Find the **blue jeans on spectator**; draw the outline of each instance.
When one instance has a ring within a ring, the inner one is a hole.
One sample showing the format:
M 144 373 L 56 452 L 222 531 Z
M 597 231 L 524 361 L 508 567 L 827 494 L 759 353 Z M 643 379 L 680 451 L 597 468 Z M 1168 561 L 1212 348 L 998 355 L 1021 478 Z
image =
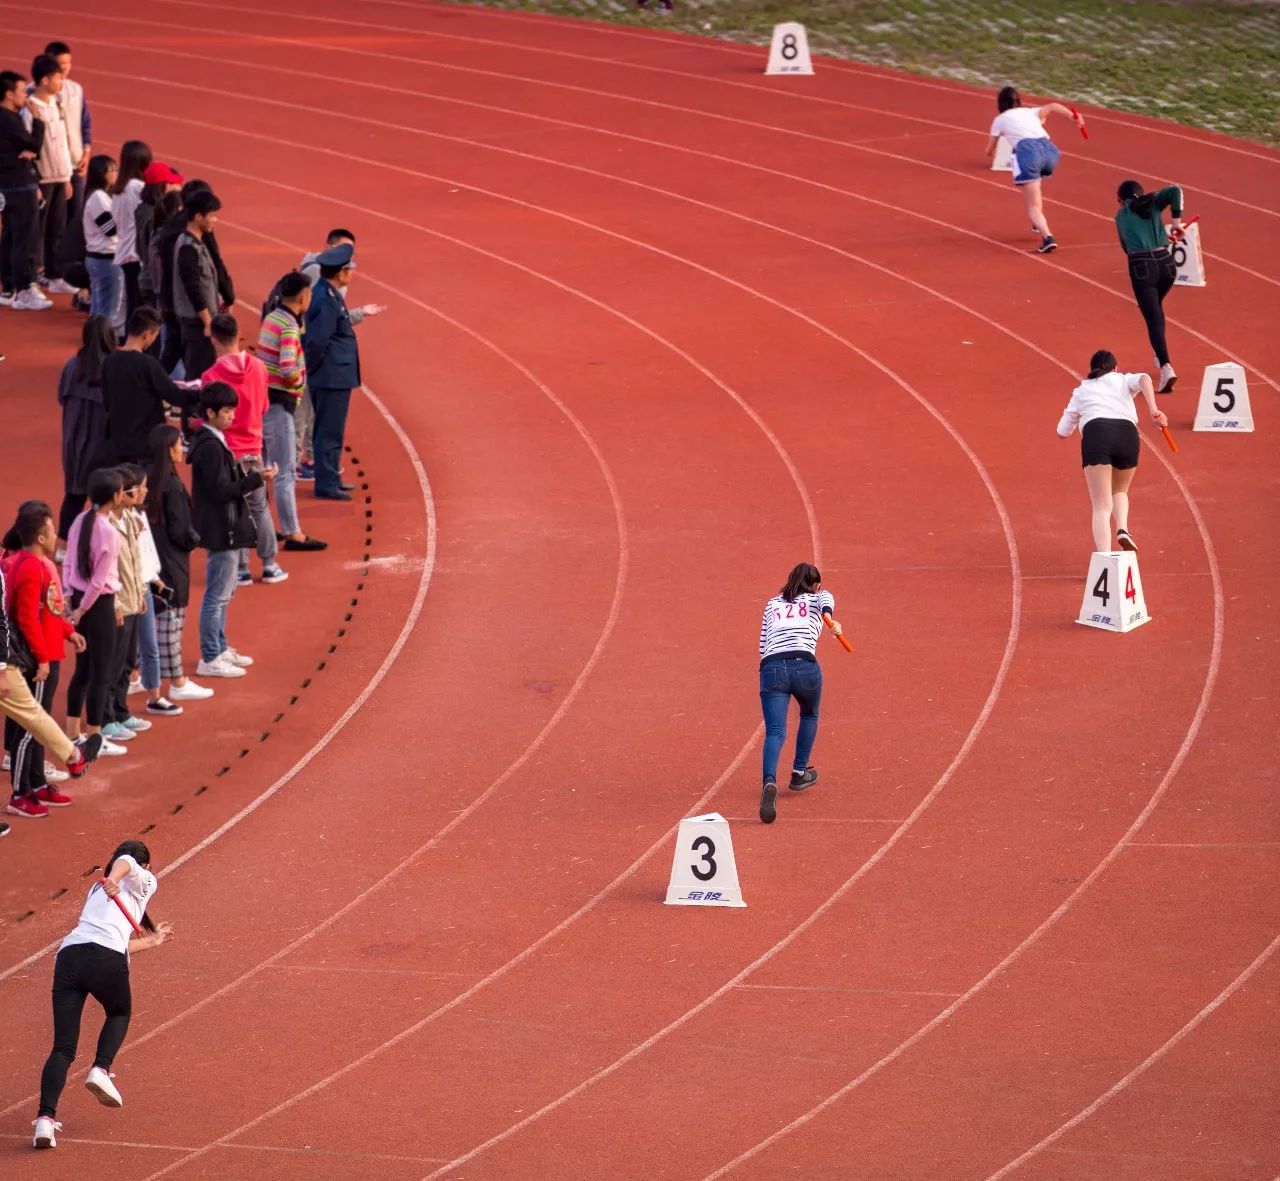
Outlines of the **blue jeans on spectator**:
M 146 611 L 138 618 L 138 654 L 141 683 L 144 689 L 150 692 L 158 691 L 161 683 L 159 655 L 156 625 L 155 602 L 149 585 L 145 590 Z
M 296 505 L 296 436 L 294 415 L 282 406 L 272 403 L 268 408 L 264 417 L 263 431 L 265 456 L 268 466 L 275 464 L 279 470 L 273 481 L 276 507 L 281 533 L 289 536 L 300 531 Z
M 778 763 L 785 740 L 787 715 L 791 697 L 795 698 L 800 708 L 800 716 L 793 769 L 801 774 L 806 769 L 816 738 L 822 689 L 822 670 L 816 660 L 796 656 L 774 657 L 760 667 L 760 694 L 765 726 L 765 738 L 763 756 L 763 777 L 776 780 Z
M 315 470 L 315 494 L 319 496 L 334 496 L 340 493 L 341 479 L 340 471 L 345 430 L 352 390 L 312 388 L 310 392 L 314 408 L 313 447 Z
M 206 662 L 215 661 L 229 646 L 225 629 L 229 604 L 235 591 L 238 568 L 238 550 L 208 552 L 206 568 L 205 587 L 200 609 L 199 632 L 201 659 Z
M 114 323 L 123 288 L 122 273 L 112 260 L 87 257 L 84 262 L 90 278 L 90 315 L 104 315 Z

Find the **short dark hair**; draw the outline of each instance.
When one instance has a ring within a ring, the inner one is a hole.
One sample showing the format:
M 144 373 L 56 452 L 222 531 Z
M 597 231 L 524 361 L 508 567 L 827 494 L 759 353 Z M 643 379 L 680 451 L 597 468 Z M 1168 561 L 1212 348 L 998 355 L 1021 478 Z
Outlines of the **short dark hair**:
M 356 240 L 353 232 L 345 228 L 340 227 L 329 230 L 327 237 L 327 244 L 332 246 L 341 240 L 349 240 L 353 245 Z
M 18 73 L 10 70 L 0 71 L 0 97 L 6 96 L 25 81 L 24 77 Z
M 129 316 L 126 329 L 128 337 L 140 337 L 150 331 L 158 330 L 162 323 L 160 313 L 154 308 L 147 305 L 140 305 Z
M 181 197 L 184 204 L 195 194 L 199 192 L 211 192 L 212 188 L 204 179 L 194 178 L 185 182 L 180 191 Z
M 1091 381 L 1117 369 L 1118 365 L 1117 358 L 1109 350 L 1099 349 L 1091 357 L 1088 377 Z
M 45 54 L 55 57 L 65 55 L 70 55 L 72 51 L 67 43 L 55 40 L 47 44 L 44 50 Z
M 221 210 L 221 202 L 211 190 L 205 189 L 194 193 L 188 198 L 184 197 L 184 218 L 188 223 L 196 216 L 209 214 Z
M 219 342 L 225 344 L 234 344 L 239 340 L 240 332 L 238 324 L 234 316 L 228 313 L 220 313 L 212 318 L 210 329 L 211 336 Z
M 279 294 L 281 299 L 288 300 L 295 299 L 304 292 L 310 285 L 308 277 L 300 271 L 293 271 L 283 276 L 279 283 Z
M 998 111 L 1003 112 L 1013 108 L 1022 107 L 1021 99 L 1018 90 L 1011 85 L 1003 87 L 998 93 L 997 98 Z
M 207 419 L 211 413 L 238 406 L 239 398 L 235 389 L 227 383 L 219 381 L 215 381 L 204 387 L 201 392 L 199 403 L 200 415 Z
M 32 79 L 37 85 L 48 75 L 61 73 L 61 69 L 54 57 L 46 52 L 35 57 L 32 64 Z

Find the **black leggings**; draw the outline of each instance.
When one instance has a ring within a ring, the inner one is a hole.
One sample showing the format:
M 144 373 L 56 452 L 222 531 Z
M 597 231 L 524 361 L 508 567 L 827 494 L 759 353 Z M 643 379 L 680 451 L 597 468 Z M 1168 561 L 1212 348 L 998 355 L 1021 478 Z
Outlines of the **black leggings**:
M 1177 268 L 1171 254 L 1167 252 L 1161 257 L 1129 258 L 1129 273 L 1136 300 L 1147 327 L 1149 338 L 1158 362 L 1162 366 L 1170 363 L 1165 334 L 1166 322 L 1162 306 L 1163 300 L 1175 283 Z
M 139 277 L 141 266 L 140 262 L 129 262 L 120 264 L 124 282 L 125 308 L 125 319 L 126 331 L 128 321 L 141 302 L 141 295 Z
M 124 625 L 116 629 L 115 644 L 104 712 L 104 723 L 109 722 L 123 723 L 130 715 L 127 699 L 131 671 L 137 663 L 139 615 L 125 616 Z
M 83 711 L 88 726 L 99 727 L 107 720 L 104 715 L 117 640 L 117 629 L 115 617 L 115 597 L 113 593 L 103 593 L 77 624 L 77 631 L 86 639 L 86 650 L 77 655 L 75 669 L 67 689 L 67 713 L 69 718 L 78 718 Z M 80 595 L 72 595 L 72 607 L 77 607 Z
M 83 1008 L 90 995 L 102 1005 L 107 1016 L 97 1043 L 94 1065 L 109 1071 L 126 1035 L 131 1017 L 131 994 L 128 962 L 125 954 L 96 943 L 84 943 L 64 948 L 57 954 L 52 989 L 54 1035 L 53 1048 L 42 1071 L 39 1116 L 55 1117 L 58 1101 L 65 1086 L 68 1072 L 77 1052 Z
M 87 497 L 84 492 L 68 491 L 65 495 L 59 511 L 58 536 L 63 542 L 67 539 L 70 528 L 79 514 L 85 509 Z
M 44 769 L 45 749 L 35 736 L 9 717 L 4 722 L 5 747 L 10 757 L 12 792 L 14 796 L 32 796 L 36 790 L 48 786 Z M 49 672 L 45 681 L 36 681 L 24 675 L 36 704 L 51 713 L 59 679 L 60 661 L 49 662 Z

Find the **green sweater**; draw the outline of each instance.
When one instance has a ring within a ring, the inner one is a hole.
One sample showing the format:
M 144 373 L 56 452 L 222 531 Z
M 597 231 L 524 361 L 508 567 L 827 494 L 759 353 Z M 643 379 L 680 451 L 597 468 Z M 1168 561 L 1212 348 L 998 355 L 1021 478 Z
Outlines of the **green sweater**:
M 1174 217 L 1180 217 L 1183 209 L 1183 197 L 1181 187 L 1176 184 L 1159 189 L 1154 195 L 1154 205 L 1151 218 L 1145 218 L 1124 206 L 1114 215 L 1121 247 L 1128 254 L 1137 251 L 1152 251 L 1169 247 L 1169 238 L 1160 212 L 1166 208 L 1170 208 Z

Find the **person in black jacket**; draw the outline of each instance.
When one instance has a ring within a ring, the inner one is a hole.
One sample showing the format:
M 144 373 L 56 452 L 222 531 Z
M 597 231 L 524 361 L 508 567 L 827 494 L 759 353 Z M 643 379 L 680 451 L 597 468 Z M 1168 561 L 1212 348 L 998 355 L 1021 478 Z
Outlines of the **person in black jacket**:
M 36 280 L 39 209 L 37 158 L 43 144 L 45 125 L 26 111 L 27 95 L 24 77 L 11 70 L 0 73 L 0 203 L 4 210 L 0 222 L 0 305 L 26 310 L 43 310 L 52 306 L 35 285 Z
M 238 400 L 237 392 L 225 382 L 212 382 L 201 390 L 200 411 L 203 421 L 192 441 L 188 454 L 193 474 L 192 481 L 194 508 L 193 523 L 207 556 L 205 589 L 200 611 L 200 639 L 201 659 L 195 672 L 200 676 L 241 677 L 253 661 L 230 646 L 225 631 L 228 606 L 236 588 L 240 550 L 256 546 L 256 530 L 245 497 L 277 473 L 275 465 L 245 474 L 238 465 L 222 434 L 232 423 Z
M 190 593 L 190 554 L 201 542 L 194 528 L 191 498 L 177 468 L 183 458 L 181 434 L 177 427 L 166 423 L 152 428 L 149 437 L 151 459 L 145 508 L 161 565 L 161 578 L 168 592 L 155 598 L 157 640 L 159 649 L 161 678 L 170 681 L 169 701 L 176 703 L 210 698 L 215 691 L 185 676 L 182 652 L 183 635 Z
M 106 412 L 108 449 L 112 462 L 146 463 L 151 459 L 149 437 L 154 426 L 165 423 L 165 403 L 182 406 L 192 405 L 197 395 L 176 385 L 148 350 L 160 332 L 160 317 L 153 308 L 143 306 L 136 309 L 129 319 L 126 343 L 103 360 L 101 371 L 102 402 Z

